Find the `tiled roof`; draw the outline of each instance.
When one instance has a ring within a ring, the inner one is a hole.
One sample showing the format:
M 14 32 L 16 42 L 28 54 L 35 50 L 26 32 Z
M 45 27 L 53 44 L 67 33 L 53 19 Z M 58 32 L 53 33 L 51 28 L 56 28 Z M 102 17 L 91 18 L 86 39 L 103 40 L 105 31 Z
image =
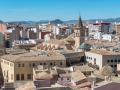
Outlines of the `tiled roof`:
M 81 71 L 82 72 L 91 72 L 95 70 L 96 69 L 92 69 L 94 68 L 87 66 L 89 65 L 83 65 L 81 66 L 75 66 L 75 69 L 77 69 Z
M 102 55 L 120 55 L 120 53 L 118 52 L 109 51 L 101 49 L 94 49 L 90 51 L 89 52 Z
M 77 82 L 78 81 L 86 79 L 86 77 L 80 70 L 76 70 L 76 71 L 70 73 L 70 75 L 73 81 Z

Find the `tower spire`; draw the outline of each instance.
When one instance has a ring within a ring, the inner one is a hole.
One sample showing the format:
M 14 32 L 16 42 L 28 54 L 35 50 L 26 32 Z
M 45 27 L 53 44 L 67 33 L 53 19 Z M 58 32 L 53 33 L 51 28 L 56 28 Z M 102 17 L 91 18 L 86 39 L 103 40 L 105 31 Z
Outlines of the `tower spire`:
M 83 25 L 82 20 L 80 15 L 79 14 L 78 21 L 78 27 L 83 27 Z

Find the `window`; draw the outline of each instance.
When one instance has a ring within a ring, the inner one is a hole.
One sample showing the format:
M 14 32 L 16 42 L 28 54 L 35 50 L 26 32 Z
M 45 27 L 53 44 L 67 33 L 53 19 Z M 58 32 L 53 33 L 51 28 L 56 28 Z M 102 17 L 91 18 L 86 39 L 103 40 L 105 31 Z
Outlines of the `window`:
M 50 65 L 52 66 L 53 65 L 51 61 Z
M 92 61 L 92 56 L 91 59 Z
M 35 63 L 33 63 L 33 67 L 35 67 Z
M 30 80 L 31 80 L 31 74 L 27 74 L 27 79 Z
M 24 67 L 24 64 L 22 64 L 22 67 Z
M 110 61 L 113 62 L 113 60 Z
M 7 71 L 7 78 L 8 76 L 8 69 Z
M 94 64 L 96 64 L 96 59 L 94 59 Z
M 63 63 L 61 61 L 60 63 L 61 67 Z
M 42 63 L 39 64 L 42 65 Z
M 21 74 L 21 80 L 24 80 L 24 74 Z
M 21 64 L 18 64 L 18 67 L 21 67 Z
M 117 60 L 114 61 L 117 62 Z
M 46 63 L 43 64 L 46 65 Z
M 117 67 L 117 65 L 114 65 L 114 67 Z
M 68 77 L 67 80 L 70 80 Z
M 109 63 L 109 60 L 106 61 Z
M 20 80 L 20 75 L 18 74 L 16 74 L 16 80 Z
M 110 66 L 113 67 L 113 65 Z
M 96 61 L 96 58 L 93 59 Z
M 88 60 L 88 55 L 87 58 Z
M 120 62 L 120 59 L 117 61 Z

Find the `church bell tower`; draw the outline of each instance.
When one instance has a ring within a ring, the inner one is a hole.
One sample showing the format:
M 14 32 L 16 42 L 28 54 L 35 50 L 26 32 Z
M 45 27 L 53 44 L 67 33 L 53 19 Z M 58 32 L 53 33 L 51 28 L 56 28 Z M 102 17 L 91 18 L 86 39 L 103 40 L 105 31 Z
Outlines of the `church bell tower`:
M 85 29 L 84 31 L 85 27 L 83 25 L 80 15 L 78 19 L 78 24 L 76 26 L 74 30 L 74 34 L 75 44 L 75 48 L 78 49 L 79 49 L 81 44 L 85 42 Z

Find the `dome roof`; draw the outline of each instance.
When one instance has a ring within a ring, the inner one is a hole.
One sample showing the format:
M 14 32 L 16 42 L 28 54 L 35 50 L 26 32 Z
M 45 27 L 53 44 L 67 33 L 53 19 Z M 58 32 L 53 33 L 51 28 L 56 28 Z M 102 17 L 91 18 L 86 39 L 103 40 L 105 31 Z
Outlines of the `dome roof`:
M 53 77 L 50 73 L 46 72 L 39 72 L 41 73 L 37 73 L 35 78 L 39 80 L 49 80 L 53 78 Z
M 80 49 L 90 49 L 91 46 L 88 44 L 83 43 L 80 45 Z

